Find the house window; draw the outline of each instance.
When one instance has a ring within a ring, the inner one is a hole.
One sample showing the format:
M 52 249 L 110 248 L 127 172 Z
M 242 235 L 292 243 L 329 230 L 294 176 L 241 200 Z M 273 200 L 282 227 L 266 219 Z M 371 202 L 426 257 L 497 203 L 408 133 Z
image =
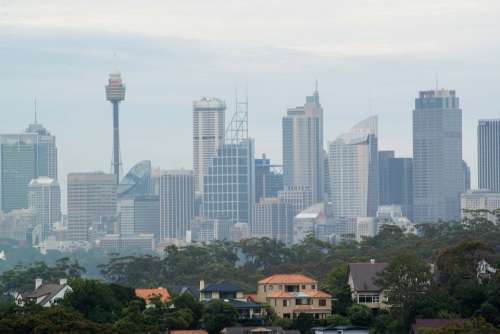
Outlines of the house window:
M 379 295 L 360 294 L 359 296 L 358 294 L 358 303 L 362 304 L 379 303 Z
M 324 299 L 319 299 L 319 306 L 326 306 L 326 300 Z
M 310 299 L 306 298 L 302 298 L 300 299 L 296 299 L 295 302 L 296 305 L 310 305 Z
M 212 293 L 210 292 L 204 292 L 203 295 L 204 295 L 204 299 L 211 299 L 212 297 Z
M 288 300 L 283 300 L 283 306 L 286 307 L 288 306 Z
M 273 286 L 271 284 L 269 287 L 270 292 L 271 291 L 273 290 Z
M 290 313 L 284 313 L 283 316 L 283 318 L 290 319 Z
M 311 285 L 311 289 L 314 290 L 316 289 L 316 286 L 315 285 Z
M 304 285 L 302 285 L 302 290 L 305 290 L 306 288 L 306 286 Z

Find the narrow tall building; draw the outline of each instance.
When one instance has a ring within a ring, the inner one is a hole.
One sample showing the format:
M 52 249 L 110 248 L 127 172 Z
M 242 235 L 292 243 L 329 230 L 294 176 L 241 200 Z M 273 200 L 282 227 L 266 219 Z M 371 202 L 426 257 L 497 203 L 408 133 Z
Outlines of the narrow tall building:
M 320 103 L 317 87 L 312 96 L 307 96 L 305 105 L 294 108 L 287 109 L 287 115 L 283 117 L 282 124 L 282 139 L 284 186 L 292 186 L 309 187 L 312 195 L 312 199 L 314 203 L 322 201 L 324 194 L 324 163 L 323 134 L 323 110 Z
M 259 203 L 261 198 L 266 197 L 266 198 L 273 197 L 277 197 L 278 191 L 283 190 L 283 181 L 282 166 L 278 165 L 272 165 L 270 160 L 264 153 L 260 159 L 255 159 L 255 203 Z
M 219 147 L 224 143 L 225 127 L 225 115 L 226 105 L 224 101 L 216 98 L 209 98 L 205 97 L 193 102 L 193 168 L 195 180 L 195 192 L 203 192 L 204 188 L 204 176 L 208 170 L 211 160 L 216 154 Z
M 28 205 L 35 215 L 35 222 L 39 227 L 41 232 L 40 236 L 40 240 L 33 242 L 36 244 L 47 239 L 48 236 L 53 224 L 61 221 L 61 195 L 59 183 L 55 180 L 48 177 L 39 177 L 30 181 L 28 188 L 29 189 L 28 196 Z
M 31 180 L 44 176 L 57 180 L 57 155 L 56 138 L 52 135 L 40 124 L 35 121 L 34 124 L 30 124 L 24 133 L 16 134 L 6 134 L 0 135 L 0 210 L 6 213 L 16 209 L 28 208 L 28 186 Z
M 260 202 L 255 205 L 255 215 L 254 222 L 251 226 L 251 232 L 253 237 L 265 237 L 274 239 L 282 242 L 286 244 L 291 244 L 293 240 L 293 227 L 294 209 L 291 204 L 285 202 L 278 198 L 261 198 Z
M 182 170 L 171 170 L 163 172 L 160 178 L 160 239 L 163 240 L 173 239 L 186 240 L 186 233 L 190 228 L 194 215 L 194 177 L 192 171 Z
M 118 72 L 109 74 L 108 84 L 105 88 L 106 96 L 107 100 L 111 102 L 113 107 L 113 157 L 112 161 L 113 173 L 115 176 L 116 184 L 118 185 L 120 181 L 120 176 L 121 162 L 120 151 L 119 128 L 119 103 L 125 99 L 125 90 L 126 90 L 121 78 L 121 74 Z
M 460 216 L 460 194 L 464 188 L 464 175 L 462 161 L 462 111 L 459 105 L 459 100 L 454 90 L 443 90 L 422 91 L 415 100 L 415 108 L 413 112 L 413 179 L 414 201 L 414 222 L 419 223 L 458 220 Z
M 357 124 L 348 132 L 339 137 L 329 145 L 330 189 L 333 215 L 336 218 L 374 217 L 378 208 L 379 198 L 378 133 L 377 116 L 373 116 Z
M 488 120 L 480 120 L 478 126 L 478 187 L 481 189 L 488 189 L 494 192 L 500 193 L 500 119 L 490 119 Z
M 68 231 L 68 240 L 83 241 L 89 240 L 89 228 L 92 224 L 101 222 L 101 221 L 115 218 L 117 213 L 117 193 L 116 176 L 113 174 L 107 174 L 100 172 L 94 172 L 90 173 L 69 173 L 67 179 L 67 197 Z

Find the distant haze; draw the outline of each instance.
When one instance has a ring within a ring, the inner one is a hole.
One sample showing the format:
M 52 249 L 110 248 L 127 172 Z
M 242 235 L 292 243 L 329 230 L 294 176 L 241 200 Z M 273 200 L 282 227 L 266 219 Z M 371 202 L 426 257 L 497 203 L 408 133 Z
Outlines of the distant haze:
M 57 137 L 59 152 L 59 173 L 64 193 L 66 173 L 73 171 L 110 170 L 112 142 L 111 104 L 105 100 L 104 88 L 109 72 L 119 69 L 127 88 L 127 96 L 121 107 L 121 149 L 125 172 L 137 161 L 146 159 L 163 168 L 192 168 L 191 129 L 192 101 L 203 96 L 214 96 L 225 99 L 230 113 L 234 107 L 235 87 L 243 96 L 244 87 L 248 85 L 251 136 L 255 138 L 257 156 L 264 152 L 275 162 L 281 162 L 281 118 L 289 107 L 303 104 L 306 95 L 311 94 L 318 78 L 320 99 L 325 113 L 325 140 L 330 141 L 370 114 L 379 114 L 379 149 L 394 149 L 399 156 L 411 156 L 411 113 L 418 91 L 435 88 L 437 76 L 439 87 L 457 90 L 463 111 L 463 130 L 464 158 L 471 167 L 473 188 L 477 184 L 476 137 L 477 118 L 500 118 L 500 2 L 496 0 L 433 0 L 411 1 L 401 0 L 241 1 L 130 1 L 2 0 L 0 4 L 0 133 L 20 131 L 33 119 L 33 97 L 38 98 L 38 120 Z

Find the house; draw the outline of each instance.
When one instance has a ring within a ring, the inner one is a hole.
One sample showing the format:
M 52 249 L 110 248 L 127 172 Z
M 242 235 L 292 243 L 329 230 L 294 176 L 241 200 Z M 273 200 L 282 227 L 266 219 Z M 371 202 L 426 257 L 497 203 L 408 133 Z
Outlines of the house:
M 352 294 L 352 300 L 356 303 L 365 305 L 372 309 L 385 309 L 389 307 L 385 293 L 376 283 L 377 275 L 383 271 L 387 267 L 388 263 L 376 263 L 374 259 L 367 263 L 349 263 L 348 268 L 348 284 L 350 287 Z
M 346 326 L 339 326 L 325 327 L 321 327 L 313 328 L 312 331 L 315 334 L 369 334 L 369 328 L 360 326 L 356 326 L 348 325 Z
M 170 295 L 168 291 L 164 288 L 162 287 L 158 287 L 160 288 L 151 288 L 145 289 L 141 288 L 135 289 L 135 295 L 139 298 L 143 299 L 145 301 L 146 305 L 150 305 L 152 302 L 154 298 L 160 298 L 161 303 L 167 303 L 170 299 Z
M 221 332 L 221 334 L 300 334 L 299 330 L 285 330 L 280 327 L 274 327 L 230 327 L 224 328 Z
M 224 281 L 219 283 L 209 284 L 205 286 L 203 279 L 200 283 L 200 291 L 199 300 L 207 304 L 215 300 L 222 300 L 235 308 L 239 315 L 239 320 L 258 320 L 262 318 L 263 312 L 263 308 L 261 304 L 248 300 L 243 289 L 232 283 Z
M 194 299 L 199 300 L 200 292 L 197 286 L 189 286 L 185 285 L 187 286 L 172 286 L 167 290 L 169 291 L 171 295 L 181 295 L 186 294 L 191 295 Z
M 257 302 L 261 303 L 265 303 L 272 307 L 276 314 L 280 317 L 291 319 L 298 317 L 299 314 L 304 313 L 313 314 L 315 319 L 323 319 L 332 313 L 332 296 L 325 292 L 318 290 L 318 283 L 315 279 L 299 274 L 282 274 L 280 275 L 274 275 L 258 281 Z
M 33 302 L 44 307 L 49 307 L 56 303 L 60 300 L 63 299 L 66 294 L 67 293 L 72 291 L 71 287 L 67 284 L 67 279 L 60 279 L 58 283 L 46 283 L 41 279 L 39 278 L 35 280 L 35 289 L 32 291 L 24 293 L 15 293 L 15 299 L 17 306 L 23 306 L 27 303 Z
M 454 323 L 463 324 L 468 319 L 416 319 L 414 323 L 412 325 L 410 329 L 410 334 L 417 334 L 423 329 L 438 329 L 440 328 Z

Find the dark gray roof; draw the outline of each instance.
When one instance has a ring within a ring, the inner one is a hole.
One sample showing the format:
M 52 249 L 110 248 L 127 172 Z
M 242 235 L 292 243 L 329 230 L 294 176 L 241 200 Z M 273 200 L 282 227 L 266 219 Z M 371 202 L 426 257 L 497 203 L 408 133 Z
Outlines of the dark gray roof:
M 300 334 L 299 330 L 285 330 L 281 327 L 265 326 L 258 327 L 230 327 L 224 328 L 221 332 L 225 334 L 247 334 L 260 333 L 267 332 L 271 334 Z
M 382 289 L 373 282 L 375 281 L 378 273 L 380 273 L 385 269 L 388 264 L 386 263 L 349 263 L 349 272 L 351 277 L 356 291 L 371 291 L 376 292 Z
M 234 284 L 229 282 L 224 281 L 217 283 L 213 284 L 209 284 L 203 289 L 199 292 L 242 292 L 245 290 Z
M 67 284 L 59 285 L 61 284 L 43 284 L 37 289 L 36 289 L 30 292 L 28 292 L 22 295 L 23 300 L 33 299 L 37 299 L 41 297 L 45 297 L 39 302 L 41 303 L 38 303 L 42 305 L 46 303 L 59 293 Z
M 173 286 L 167 289 L 171 294 L 180 295 L 181 295 L 185 293 L 189 294 L 195 298 L 196 300 L 197 298 L 198 300 L 200 291 L 199 290 L 196 286 Z

